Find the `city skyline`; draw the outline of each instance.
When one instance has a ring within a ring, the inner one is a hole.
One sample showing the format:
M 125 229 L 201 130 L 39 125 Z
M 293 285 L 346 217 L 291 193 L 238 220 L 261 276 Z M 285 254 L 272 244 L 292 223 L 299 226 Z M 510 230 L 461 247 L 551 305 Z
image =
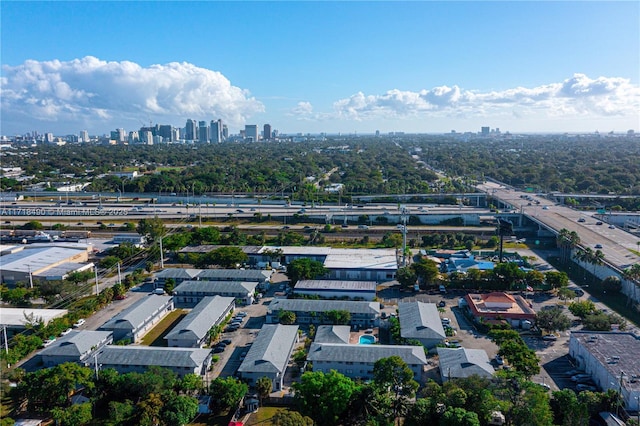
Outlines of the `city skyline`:
M 133 131 L 150 122 L 182 127 L 188 118 L 199 121 L 223 120 L 235 135 L 247 126 L 268 124 L 285 134 L 310 133 L 446 133 L 452 130 L 477 132 L 483 125 L 515 133 L 639 131 L 640 125 L 640 5 L 636 2 L 99 2 L 8 2 L 1 2 L 2 77 L 1 134 L 9 136 L 35 131 L 74 135 L 85 129 L 92 134 L 104 134 L 121 127 Z M 189 14 L 210 19 L 186 20 Z

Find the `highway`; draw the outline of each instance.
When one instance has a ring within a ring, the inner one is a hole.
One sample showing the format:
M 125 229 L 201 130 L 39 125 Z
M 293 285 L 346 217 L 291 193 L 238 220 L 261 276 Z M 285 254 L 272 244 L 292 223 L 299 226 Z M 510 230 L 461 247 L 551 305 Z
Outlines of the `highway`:
M 556 204 L 543 197 L 534 194 L 517 191 L 512 188 L 494 183 L 488 182 L 477 186 L 477 188 L 503 203 L 511 205 L 513 209 L 521 212 L 533 220 L 557 232 L 564 228 L 578 233 L 583 247 L 590 247 L 595 250 L 599 249 L 604 253 L 606 261 L 617 268 L 623 270 L 640 261 L 640 257 L 634 254 L 631 250 L 638 251 L 639 238 L 621 229 L 609 226 L 604 220 L 600 220 L 595 217 L 595 212 L 587 212 L 576 210 Z M 521 198 L 528 195 L 531 199 Z M 602 248 L 596 248 L 596 244 L 602 246 Z

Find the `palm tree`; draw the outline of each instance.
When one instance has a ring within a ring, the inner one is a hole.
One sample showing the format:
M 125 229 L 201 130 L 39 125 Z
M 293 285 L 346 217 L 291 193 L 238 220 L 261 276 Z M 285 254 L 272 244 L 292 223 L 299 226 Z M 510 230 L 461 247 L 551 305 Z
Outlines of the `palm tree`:
M 579 235 L 574 231 L 570 231 L 566 228 L 562 228 L 559 232 L 557 236 L 557 245 L 562 249 L 561 256 L 561 261 L 566 264 L 569 260 L 572 249 L 579 245 L 581 241 Z

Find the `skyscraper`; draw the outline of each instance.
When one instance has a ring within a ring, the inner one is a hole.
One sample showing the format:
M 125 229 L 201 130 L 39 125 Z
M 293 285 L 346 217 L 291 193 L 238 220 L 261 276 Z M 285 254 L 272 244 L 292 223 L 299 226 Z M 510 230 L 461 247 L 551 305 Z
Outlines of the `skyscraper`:
M 264 124 L 263 129 L 263 139 L 268 140 L 270 140 L 272 137 L 272 132 L 271 125 L 269 124 Z
M 202 143 L 209 143 L 209 129 L 207 125 L 206 121 L 199 121 L 198 126 L 198 141 Z
M 84 130 L 80 131 L 80 142 L 81 142 L 85 143 L 90 142 L 88 131 Z
M 186 123 L 184 139 L 189 141 L 193 141 L 196 140 L 197 132 L 197 125 L 196 121 L 189 119 L 188 119 Z
M 210 135 L 209 135 L 211 143 L 218 143 L 222 142 L 222 120 L 218 118 L 217 122 L 216 120 L 211 120 L 210 125 Z
M 258 130 L 257 125 L 245 125 L 245 139 L 248 141 L 253 142 L 257 142 L 259 139 L 258 134 Z
M 162 137 L 164 140 L 164 142 L 168 142 L 172 141 L 172 126 L 170 125 L 160 125 L 159 128 L 158 135 Z
M 222 127 L 222 137 L 223 141 L 228 139 L 229 137 L 229 132 L 228 128 L 226 124 L 223 124 Z

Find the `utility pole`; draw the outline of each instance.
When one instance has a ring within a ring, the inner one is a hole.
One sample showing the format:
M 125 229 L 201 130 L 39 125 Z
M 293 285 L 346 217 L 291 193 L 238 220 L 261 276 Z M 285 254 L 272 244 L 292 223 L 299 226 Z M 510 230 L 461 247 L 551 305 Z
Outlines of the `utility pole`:
M 118 279 L 118 283 L 120 284 L 122 283 L 121 274 L 121 269 L 120 262 L 118 262 L 117 265 Z
M 161 236 L 159 241 L 160 249 L 160 265 L 163 270 L 164 268 L 164 264 L 163 251 L 163 247 L 162 238 Z
M 29 279 L 30 288 L 33 289 L 33 283 L 32 270 L 30 265 L 28 265 L 28 269 Z
M 409 209 L 403 206 L 401 209 L 401 218 L 403 227 L 402 228 L 403 239 L 402 250 L 402 265 L 404 268 L 407 264 L 406 254 L 407 246 L 406 248 L 407 242 L 407 222 L 409 211 Z
M 98 278 L 97 265 L 94 265 L 95 282 L 96 290 L 96 297 L 99 293 L 99 291 Z
M 99 367 L 97 359 L 98 354 L 97 351 L 94 355 L 94 363 L 96 380 L 97 382 L 99 378 Z

